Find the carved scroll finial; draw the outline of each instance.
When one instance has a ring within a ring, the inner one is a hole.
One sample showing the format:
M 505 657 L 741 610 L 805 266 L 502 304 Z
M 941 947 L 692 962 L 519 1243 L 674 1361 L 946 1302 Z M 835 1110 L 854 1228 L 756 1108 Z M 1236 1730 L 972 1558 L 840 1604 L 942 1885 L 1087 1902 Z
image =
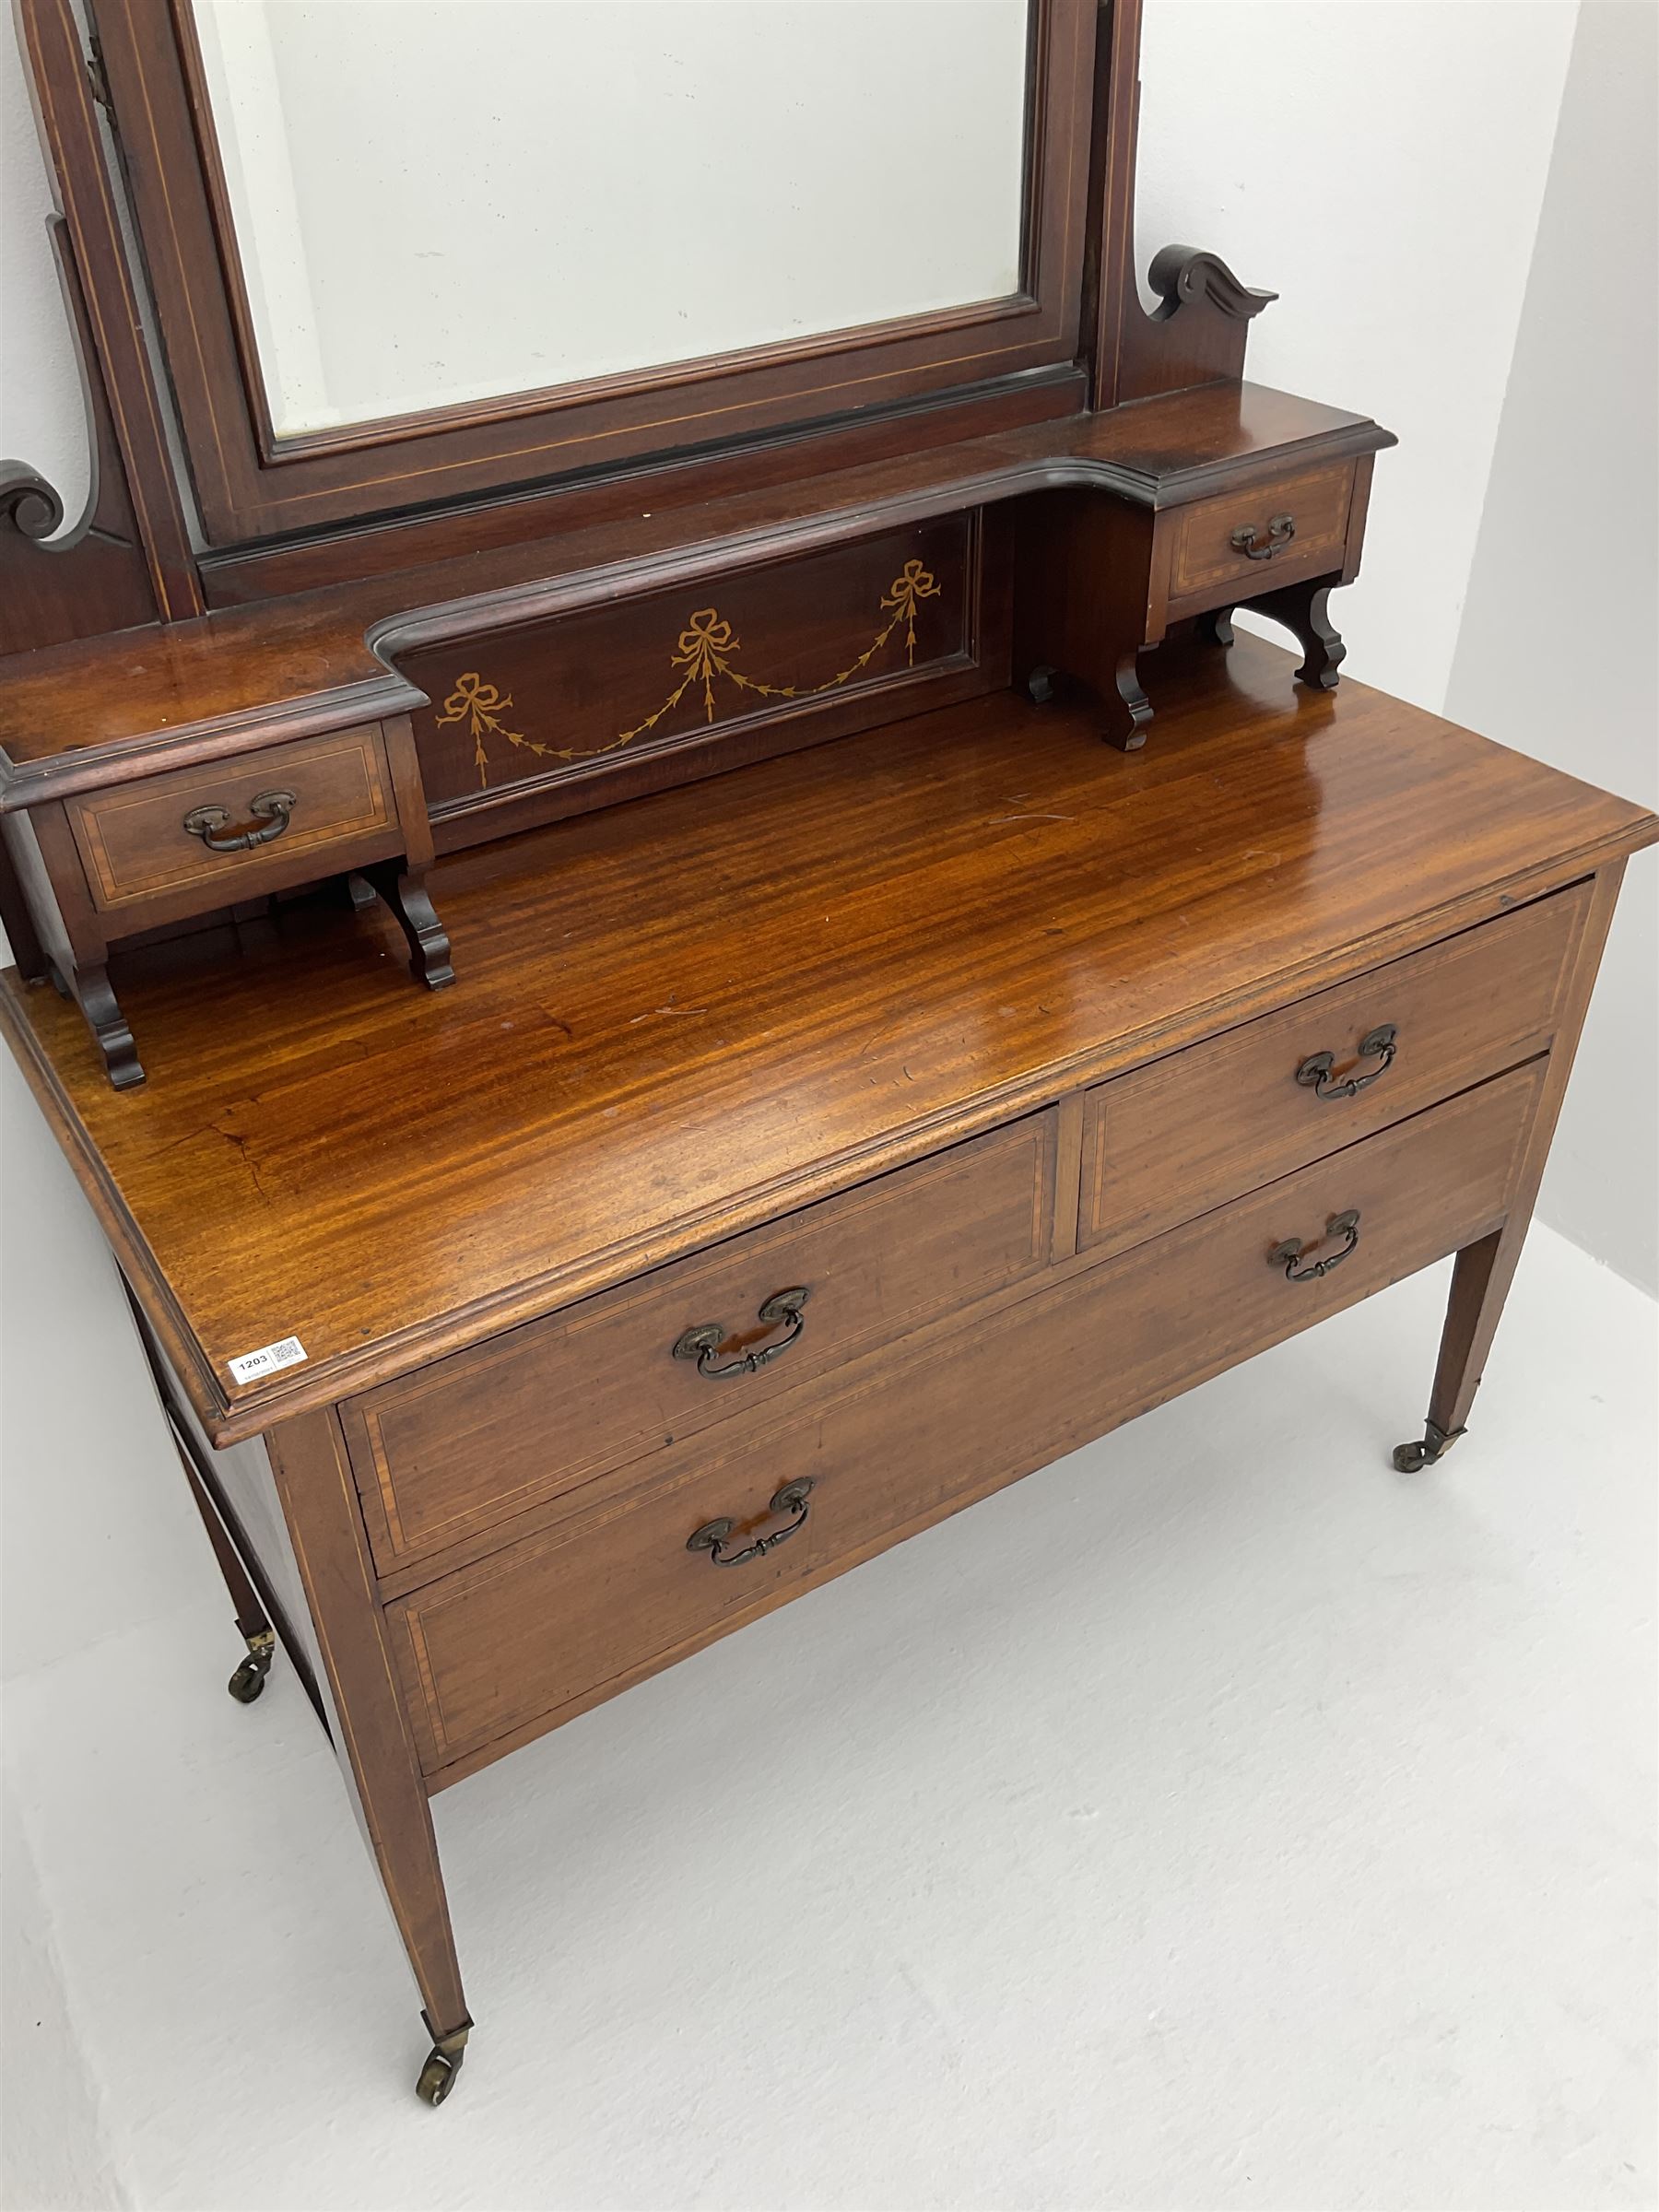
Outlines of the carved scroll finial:
M 101 364 L 93 344 L 84 293 L 65 219 L 54 215 L 48 229 L 78 352 L 91 444 L 86 508 L 67 530 L 65 502 L 53 485 L 27 463 L 0 459 L 0 654 L 18 653 L 156 620 L 159 607 L 137 529 Z
M 63 525 L 65 511 L 61 498 L 53 487 L 26 464 L 16 461 L 0 461 L 0 524 L 8 524 L 23 536 L 38 543 L 49 538 Z
M 1148 273 L 1149 283 L 1162 301 L 1152 319 L 1163 322 L 1175 314 L 1185 304 L 1201 300 L 1231 319 L 1244 321 L 1253 318 L 1278 297 L 1275 292 L 1246 288 L 1217 254 L 1179 244 L 1163 248 L 1153 259 Z

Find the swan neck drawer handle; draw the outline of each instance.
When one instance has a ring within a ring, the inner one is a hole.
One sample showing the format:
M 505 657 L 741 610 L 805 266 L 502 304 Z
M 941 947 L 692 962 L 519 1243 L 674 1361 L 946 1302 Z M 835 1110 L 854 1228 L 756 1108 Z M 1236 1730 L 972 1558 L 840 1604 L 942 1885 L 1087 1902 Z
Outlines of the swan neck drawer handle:
M 1394 1062 L 1397 1050 L 1397 1028 L 1392 1023 L 1376 1026 L 1359 1041 L 1358 1058 L 1377 1060 L 1375 1067 L 1335 1084 L 1330 1080 L 1335 1065 L 1335 1054 L 1328 1051 L 1312 1053 L 1298 1066 L 1295 1079 L 1299 1086 L 1313 1089 L 1316 1097 L 1329 1101 L 1352 1098 L 1376 1081 Z
M 1253 561 L 1270 561 L 1293 540 L 1296 528 L 1293 513 L 1286 512 L 1270 517 L 1265 537 L 1259 536 L 1256 525 L 1243 525 L 1232 531 L 1230 539 L 1231 547 Z
M 1282 1267 L 1287 1281 L 1308 1282 L 1323 1279 L 1350 1255 L 1359 1243 L 1359 1209 L 1349 1209 L 1329 1218 L 1324 1235 L 1344 1240 L 1338 1250 L 1304 1266 L 1300 1262 L 1325 1240 L 1322 1239 L 1307 1245 L 1295 1239 L 1284 1240 L 1268 1253 L 1269 1265 Z
M 814 1487 L 811 1479 L 802 1478 L 782 1487 L 771 1499 L 769 1509 L 772 1513 L 792 1515 L 784 1526 L 732 1552 L 724 1548 L 735 1524 L 730 1517 L 713 1520 L 696 1530 L 687 1542 L 688 1551 L 707 1551 L 712 1565 L 732 1567 L 763 1557 L 795 1535 L 809 1518 L 808 1494 Z
M 250 803 L 249 814 L 265 825 L 227 838 L 220 835 L 231 820 L 227 809 L 214 805 L 194 807 L 182 818 L 182 828 L 189 834 L 199 838 L 209 852 L 229 853 L 253 849 L 275 841 L 286 831 L 297 803 L 296 794 L 284 789 L 258 794 Z
M 758 1308 L 758 1320 L 767 1327 L 783 1326 L 784 1334 L 758 1350 L 747 1350 L 722 1364 L 718 1348 L 735 1334 L 723 1322 L 699 1324 L 685 1330 L 671 1349 L 676 1359 L 695 1360 L 699 1373 L 717 1380 L 755 1372 L 781 1356 L 804 1332 L 804 1307 L 810 1294 L 807 1287 L 798 1286 L 775 1293 Z

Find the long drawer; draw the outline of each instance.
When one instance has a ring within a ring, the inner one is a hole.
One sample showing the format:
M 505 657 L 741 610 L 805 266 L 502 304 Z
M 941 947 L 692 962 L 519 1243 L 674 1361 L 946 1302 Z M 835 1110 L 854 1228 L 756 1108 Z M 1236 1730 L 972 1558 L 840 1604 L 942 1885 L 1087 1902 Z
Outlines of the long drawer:
M 1116 1078 L 1088 1093 L 1085 1108 L 1079 1246 L 1117 1252 L 1467 1087 L 1545 1047 L 1552 1034 L 1589 904 L 1589 886 L 1579 885 Z
M 792 1414 L 664 1457 L 664 1475 L 426 1585 L 386 1609 L 426 1771 L 450 1780 L 949 1511 L 1488 1231 L 1502 1217 L 1543 1073 L 1539 1060 L 1113 1260 L 1026 1297 L 986 1327 L 964 1326 L 909 1359 L 872 1359 L 795 1402 Z
M 360 1396 L 344 1408 L 347 1437 L 375 1559 L 382 1573 L 430 1556 L 586 1483 L 612 1467 L 766 1404 L 780 1392 L 1028 1276 L 1048 1264 L 1052 1248 L 1056 1115 L 1052 1108 L 892 1172 Z

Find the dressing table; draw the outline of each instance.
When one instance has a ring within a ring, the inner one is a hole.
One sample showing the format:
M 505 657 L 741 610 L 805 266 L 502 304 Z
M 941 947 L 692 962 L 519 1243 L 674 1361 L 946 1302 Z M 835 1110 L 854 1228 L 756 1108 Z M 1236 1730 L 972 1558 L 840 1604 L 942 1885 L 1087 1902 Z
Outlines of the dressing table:
M 1339 677 L 1330 595 L 1358 572 L 1380 427 L 1243 378 L 1248 324 L 1271 301 L 1200 250 L 1160 253 L 1142 307 L 1131 251 L 1138 6 L 1062 0 L 892 7 L 879 82 L 860 77 L 843 8 L 769 11 L 830 112 L 777 129 L 719 0 L 686 9 L 696 162 L 661 94 L 662 10 L 504 10 L 594 121 L 561 148 L 502 92 L 504 163 L 468 182 L 423 139 L 430 186 L 406 182 L 430 84 L 466 100 L 466 55 L 384 54 L 386 115 L 343 156 L 316 101 L 354 82 L 348 12 L 98 0 L 90 46 L 66 0 L 20 0 L 60 213 L 53 234 L 85 371 L 95 483 L 78 522 L 26 466 L 0 471 L 0 811 L 7 935 L 0 1025 L 104 1230 L 247 1651 L 229 1687 L 253 1705 L 280 1648 L 327 1729 L 414 1971 L 429 2041 L 418 2093 L 444 2101 L 472 2032 L 429 1810 L 430 1796 L 643 1677 L 1155 1405 L 1437 1259 L 1457 1255 L 1425 1421 L 1394 1463 L 1416 1473 L 1461 1439 L 1528 1223 L 1625 861 L 1659 836 L 1652 815 Z M 631 190 L 647 113 L 684 204 L 678 251 L 631 269 L 558 225 L 563 160 Z M 481 309 L 480 271 L 535 253 L 554 308 Z M 720 148 L 792 180 L 746 236 Z M 899 203 L 902 251 L 834 250 Z M 1230 628 L 1236 606 L 1269 616 L 1296 651 Z M 262 167 L 283 113 L 322 121 Z

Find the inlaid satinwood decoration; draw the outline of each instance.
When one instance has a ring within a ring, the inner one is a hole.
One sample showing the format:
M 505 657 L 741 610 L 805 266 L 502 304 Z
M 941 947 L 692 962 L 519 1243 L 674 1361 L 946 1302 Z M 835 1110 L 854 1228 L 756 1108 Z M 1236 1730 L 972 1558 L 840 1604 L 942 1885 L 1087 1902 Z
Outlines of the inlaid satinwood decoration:
M 595 747 L 559 747 L 509 727 L 506 718 L 513 710 L 513 699 L 474 669 L 459 675 L 436 720 L 436 727 L 461 724 L 472 744 L 480 789 L 489 788 L 489 742 L 493 738 L 547 759 L 568 762 L 606 757 L 650 734 L 678 707 L 693 686 L 700 688 L 707 724 L 715 720 L 715 684 L 720 679 L 759 700 L 806 700 L 837 690 L 866 669 L 903 625 L 906 665 L 914 666 L 917 609 L 922 602 L 940 595 L 936 579 L 919 559 L 907 559 L 878 604 L 887 618 L 869 643 L 845 666 L 819 683 L 774 684 L 747 676 L 735 664 L 742 641 L 714 606 L 693 611 L 679 634 L 669 665 L 679 679 L 658 707 L 634 725 Z

